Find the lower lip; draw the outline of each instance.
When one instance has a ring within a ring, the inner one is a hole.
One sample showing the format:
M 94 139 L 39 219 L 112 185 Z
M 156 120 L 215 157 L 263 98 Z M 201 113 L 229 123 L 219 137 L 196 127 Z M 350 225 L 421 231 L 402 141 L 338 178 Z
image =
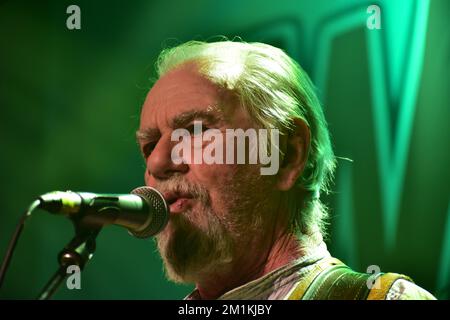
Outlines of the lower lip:
M 173 203 L 169 206 L 170 210 L 170 213 L 174 214 L 178 214 L 183 212 L 189 208 L 190 206 L 190 199 L 186 198 L 179 198 Z

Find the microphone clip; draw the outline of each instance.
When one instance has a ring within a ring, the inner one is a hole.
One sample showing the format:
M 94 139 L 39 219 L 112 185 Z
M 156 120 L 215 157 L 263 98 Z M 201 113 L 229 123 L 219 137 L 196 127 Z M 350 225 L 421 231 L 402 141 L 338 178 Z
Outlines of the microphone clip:
M 66 279 L 68 275 L 67 271 L 70 266 L 78 266 L 80 270 L 83 270 L 88 261 L 92 258 L 96 248 L 96 238 L 102 227 L 93 228 L 95 227 L 87 227 L 86 225 L 79 223 L 78 219 L 74 218 L 72 220 L 75 230 L 75 235 L 69 243 L 59 252 L 58 256 L 59 268 L 48 282 L 41 292 L 38 298 L 40 300 L 45 300 L 50 299 L 60 286 L 62 282 Z

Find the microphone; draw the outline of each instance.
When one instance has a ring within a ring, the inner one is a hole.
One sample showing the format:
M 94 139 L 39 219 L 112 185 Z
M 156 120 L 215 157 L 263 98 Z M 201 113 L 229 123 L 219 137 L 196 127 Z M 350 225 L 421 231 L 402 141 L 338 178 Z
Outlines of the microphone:
M 51 213 L 64 215 L 78 222 L 83 226 L 90 228 L 99 228 L 103 226 L 112 224 L 121 226 L 127 228 L 130 234 L 138 238 L 148 238 L 155 235 L 164 229 L 168 222 L 169 217 L 167 204 L 160 192 L 153 188 L 149 187 L 138 187 L 129 194 L 98 194 L 85 192 L 59 191 L 52 192 L 42 195 L 37 199 L 41 202 L 38 207 Z

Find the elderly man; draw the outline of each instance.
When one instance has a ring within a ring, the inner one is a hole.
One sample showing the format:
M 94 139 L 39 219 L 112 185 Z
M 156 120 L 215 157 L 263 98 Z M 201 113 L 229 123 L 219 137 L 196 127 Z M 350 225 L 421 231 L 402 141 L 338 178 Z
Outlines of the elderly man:
M 137 137 L 146 162 L 145 183 L 161 191 L 170 207 L 170 219 L 168 225 L 157 237 L 158 248 L 163 259 L 168 278 L 179 283 L 195 283 L 196 289 L 185 299 L 434 299 L 431 294 L 417 286 L 406 276 L 391 273 L 372 275 L 354 272 L 337 259 L 331 257 L 323 240 L 327 212 L 319 198 L 320 192 L 326 192 L 335 167 L 335 160 L 324 115 L 309 78 L 296 62 L 279 49 L 265 44 L 223 41 L 214 43 L 190 42 L 162 51 L 157 62 L 158 79 L 150 91 L 143 106 Z M 269 163 L 261 161 L 266 150 L 277 163 L 269 165 L 276 170 L 262 171 Z M 248 133 L 267 130 L 272 134 L 258 135 Z M 234 143 L 244 131 L 244 143 Z M 245 157 L 238 156 L 243 148 L 246 152 Z M 255 136 L 259 142 L 251 141 Z

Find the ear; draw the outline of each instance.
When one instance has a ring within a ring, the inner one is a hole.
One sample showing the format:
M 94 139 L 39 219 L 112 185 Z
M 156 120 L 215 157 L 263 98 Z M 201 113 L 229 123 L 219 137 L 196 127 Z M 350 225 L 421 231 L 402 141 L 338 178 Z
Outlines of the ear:
M 278 173 L 277 188 L 282 191 L 286 191 L 290 189 L 294 186 L 297 179 L 302 173 L 307 160 L 310 143 L 310 132 L 309 128 L 303 120 L 299 119 L 294 119 L 293 122 L 294 129 L 285 137 L 284 147 L 282 151 L 284 152 L 284 157 Z

